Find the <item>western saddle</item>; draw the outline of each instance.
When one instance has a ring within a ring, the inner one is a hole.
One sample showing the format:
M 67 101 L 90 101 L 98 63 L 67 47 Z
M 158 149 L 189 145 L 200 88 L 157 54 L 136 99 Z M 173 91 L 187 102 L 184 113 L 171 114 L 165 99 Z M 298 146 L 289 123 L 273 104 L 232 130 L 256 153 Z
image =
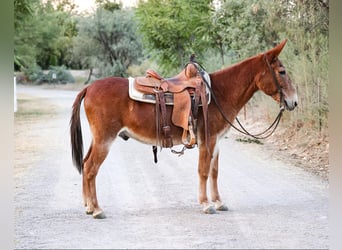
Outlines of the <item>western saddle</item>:
M 207 142 L 208 132 L 207 126 L 208 110 L 208 100 L 206 86 L 200 73 L 198 64 L 193 61 L 193 55 L 190 60 L 190 61 L 178 75 L 170 78 L 163 78 L 158 73 L 151 69 L 148 69 L 145 76 L 135 78 L 133 85 L 135 89 L 145 94 L 154 96 L 156 107 L 156 124 L 157 144 L 162 147 L 169 148 L 173 147 L 171 131 L 170 126 L 168 122 L 166 110 L 166 105 L 173 105 L 171 120 L 174 125 L 183 128 L 182 142 L 186 148 L 193 148 L 197 141 L 196 135 L 197 133 L 197 120 L 199 107 L 202 106 L 203 115 L 205 130 L 205 139 Z M 154 146 L 154 151 L 156 150 L 156 146 Z

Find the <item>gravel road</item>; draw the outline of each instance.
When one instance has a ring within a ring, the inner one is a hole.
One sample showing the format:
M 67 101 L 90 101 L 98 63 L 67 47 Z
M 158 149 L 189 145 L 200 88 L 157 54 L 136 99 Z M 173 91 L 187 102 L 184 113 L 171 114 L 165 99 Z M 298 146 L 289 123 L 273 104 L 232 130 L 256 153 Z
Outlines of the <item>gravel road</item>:
M 273 154 L 265 153 L 261 145 L 240 143 L 234 140 L 232 135 L 228 134 L 228 138 L 221 141 L 219 185 L 222 199 L 229 206 L 229 211 L 211 215 L 203 214 L 197 202 L 198 187 L 197 166 L 197 149 L 188 150 L 180 158 L 164 148 L 159 154 L 159 164 L 154 164 L 151 146 L 145 145 L 132 140 L 125 141 L 118 139 L 114 144 L 97 177 L 98 200 L 107 217 L 103 220 L 96 220 L 86 214 L 82 204 L 81 185 L 81 177 L 72 165 L 69 138 L 69 122 L 72 102 L 76 95 L 76 91 L 18 85 L 17 90 L 19 98 L 30 98 L 42 103 L 53 112 L 37 122 L 23 119 L 15 122 L 15 187 L 14 196 L 15 212 L 15 249 L 39 249 L 44 248 L 55 249 L 78 248 L 105 249 L 122 248 L 159 248 L 260 249 L 320 249 L 329 247 L 328 210 L 328 182 L 302 169 L 276 159 Z M 85 153 L 90 141 L 90 136 L 84 114 L 82 114 L 83 137 L 85 142 Z

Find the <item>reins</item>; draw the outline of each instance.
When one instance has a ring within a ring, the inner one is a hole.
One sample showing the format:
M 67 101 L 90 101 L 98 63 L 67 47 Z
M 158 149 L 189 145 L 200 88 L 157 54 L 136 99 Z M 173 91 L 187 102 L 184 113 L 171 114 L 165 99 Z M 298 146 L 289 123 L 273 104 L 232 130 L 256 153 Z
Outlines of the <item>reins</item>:
M 246 130 L 237 117 L 235 119 L 238 124 L 239 124 L 240 128 L 236 127 L 227 117 L 225 113 L 223 112 L 222 108 L 218 102 L 216 97 L 211 87 L 205 78 L 204 75 L 205 72 L 200 64 L 196 63 L 201 67 L 199 67 L 195 64 L 202 78 L 206 85 L 209 90 L 213 100 L 222 116 L 227 123 L 232 127 L 239 132 L 243 134 L 251 137 L 255 139 L 265 139 L 271 136 L 277 127 L 280 121 L 282 116 L 285 109 L 283 103 L 284 105 L 283 95 L 281 87 L 272 68 L 267 59 L 266 55 L 264 55 L 264 58 L 266 63 L 268 67 L 271 72 L 275 84 L 277 88 L 277 91 L 280 95 L 280 110 L 277 116 L 271 125 L 262 132 L 256 134 L 252 134 Z

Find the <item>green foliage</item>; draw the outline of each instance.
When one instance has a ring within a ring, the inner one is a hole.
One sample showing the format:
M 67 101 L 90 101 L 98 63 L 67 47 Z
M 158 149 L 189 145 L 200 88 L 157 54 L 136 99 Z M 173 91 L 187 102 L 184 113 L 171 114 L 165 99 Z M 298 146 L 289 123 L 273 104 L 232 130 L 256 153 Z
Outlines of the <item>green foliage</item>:
M 26 18 L 31 16 L 33 12 L 32 7 L 32 1 L 26 0 L 14 0 L 14 25 L 15 29 L 16 29 L 24 23 Z
M 179 69 L 183 67 L 185 63 L 189 60 L 190 54 L 195 53 L 199 58 L 207 47 L 207 41 L 204 39 L 205 31 L 202 27 L 206 27 L 209 22 L 210 13 L 212 10 L 209 0 L 192 0 L 188 1 L 176 0 L 152 0 L 148 1 L 140 1 L 136 11 L 136 16 L 138 21 L 140 34 L 142 35 L 144 44 L 147 49 L 149 54 L 159 62 L 162 70 L 166 72 L 175 68 Z
M 25 68 L 23 71 L 29 81 L 35 84 L 50 83 L 58 84 L 59 83 L 65 84 L 66 83 L 74 83 L 75 81 L 74 77 L 72 76 L 70 72 L 64 65 L 60 66 L 51 66 L 49 71 L 46 73 L 37 65 L 33 65 L 33 66 L 29 68 Z
M 27 77 L 30 82 L 32 82 L 36 84 L 40 84 L 47 81 L 47 78 L 43 71 L 39 66 L 35 64 L 35 65 L 32 66 L 23 70 L 24 73 Z
M 187 62 L 190 54 L 195 53 L 199 59 L 203 59 L 209 48 L 220 55 L 221 65 L 225 65 L 226 58 L 226 54 L 230 55 L 232 61 L 237 61 L 252 55 L 257 51 L 262 51 L 279 41 L 280 35 L 282 30 L 278 20 L 275 17 L 279 14 L 271 12 L 278 9 L 278 5 L 266 0 L 257 1 L 253 0 L 233 0 L 215 1 L 219 6 L 214 5 L 214 1 L 204 0 L 194 0 L 185 2 L 180 0 L 149 0 L 151 1 L 140 1 L 136 12 L 136 16 L 139 21 L 139 30 L 142 35 L 144 43 L 150 55 L 158 61 L 162 69 L 167 72 L 175 68 L 178 70 Z
M 281 39 L 281 34 L 285 28 L 280 23 L 279 12 L 282 8 L 278 5 L 277 1 L 261 0 L 246 0 L 242 1 L 238 0 L 227 0 L 221 1 L 221 5 L 213 15 L 210 33 L 212 38 L 214 38 L 212 42 L 217 46 L 221 46 L 225 49 L 220 49 L 220 53 L 226 52 L 230 53 L 232 61 L 239 61 L 260 52 L 267 50 Z
M 46 77 L 49 83 L 63 83 L 61 84 L 70 83 L 74 83 L 75 81 L 74 77 L 73 77 L 68 69 L 63 65 L 61 66 L 51 66 L 49 72 L 47 73 L 47 77 Z
M 34 0 L 29 2 L 30 3 L 28 8 L 30 12 L 19 13 L 15 15 L 16 30 L 14 40 L 15 69 L 19 70 L 24 67 L 28 68 L 37 63 L 42 69 L 48 69 L 50 65 L 64 64 L 68 65 L 70 61 L 72 38 L 76 33 L 75 24 L 73 19 L 71 16 L 74 6 L 70 0 L 50 1 L 43 3 Z
M 121 3 L 116 3 L 115 1 L 113 2 L 109 0 L 95 0 L 96 4 L 97 4 L 98 8 L 101 8 L 106 10 L 112 12 L 116 10 L 120 10 L 122 6 Z
M 138 76 L 142 76 L 146 74 L 146 70 L 151 68 L 156 70 L 159 71 L 158 66 L 155 62 L 148 59 L 141 61 L 143 62 L 137 65 L 132 65 L 129 67 L 128 68 L 126 72 L 128 76 L 134 77 Z
M 26 25 L 31 23 L 33 16 L 33 9 L 37 1 L 19 0 L 14 0 L 14 26 L 15 30 L 14 43 L 14 62 L 17 70 L 26 65 L 33 65 L 35 62 L 35 55 L 36 55 L 35 51 L 34 46 L 30 41 L 29 37 L 23 37 L 23 30 L 28 30 L 27 34 L 31 36 L 34 34 L 30 33 L 31 27 Z
M 133 12 L 129 10 L 116 10 L 112 12 L 98 7 L 94 16 L 90 16 L 85 18 L 80 18 L 78 27 L 79 31 L 78 35 L 74 41 L 74 57 L 83 67 L 96 68 L 100 70 L 100 76 L 107 76 L 111 75 L 126 76 L 126 69 L 131 65 L 139 62 L 139 61 L 142 56 L 142 47 L 139 38 L 136 34 L 136 24 L 133 19 Z

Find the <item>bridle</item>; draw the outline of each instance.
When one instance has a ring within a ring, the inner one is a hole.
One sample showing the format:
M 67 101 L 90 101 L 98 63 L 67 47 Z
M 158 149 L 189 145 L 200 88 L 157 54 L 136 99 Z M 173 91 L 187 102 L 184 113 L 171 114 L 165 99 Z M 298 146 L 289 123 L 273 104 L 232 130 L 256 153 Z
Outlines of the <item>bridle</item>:
M 284 95 L 282 91 L 282 88 L 275 74 L 275 73 L 268 60 L 266 54 L 264 54 L 264 59 L 268 68 L 272 75 L 273 79 L 273 81 L 277 89 L 275 93 L 271 95 L 273 95 L 279 93 L 280 97 L 280 110 L 277 116 L 271 125 L 262 132 L 256 134 L 252 134 L 246 130 L 237 117 L 235 119 L 238 124 L 239 124 L 240 128 L 236 127 L 227 117 L 223 111 L 222 108 L 218 102 L 216 97 L 210 85 L 206 79 L 204 75 L 206 73 L 201 66 L 197 62 L 193 64 L 196 66 L 196 67 L 202 78 L 210 92 L 213 100 L 222 116 L 227 123 L 232 127 L 239 132 L 243 134 L 251 137 L 255 139 L 265 139 L 271 136 L 277 127 L 280 121 L 282 116 L 285 109 Z
M 272 96 L 276 94 L 279 93 L 280 97 L 280 108 L 284 106 L 285 106 L 284 97 L 282 90 L 282 88 L 276 76 L 274 71 L 271 66 L 267 58 L 266 54 L 264 54 L 263 58 L 265 61 L 267 65 L 270 72 L 271 72 L 275 85 L 277 89 L 274 93 L 270 95 Z

